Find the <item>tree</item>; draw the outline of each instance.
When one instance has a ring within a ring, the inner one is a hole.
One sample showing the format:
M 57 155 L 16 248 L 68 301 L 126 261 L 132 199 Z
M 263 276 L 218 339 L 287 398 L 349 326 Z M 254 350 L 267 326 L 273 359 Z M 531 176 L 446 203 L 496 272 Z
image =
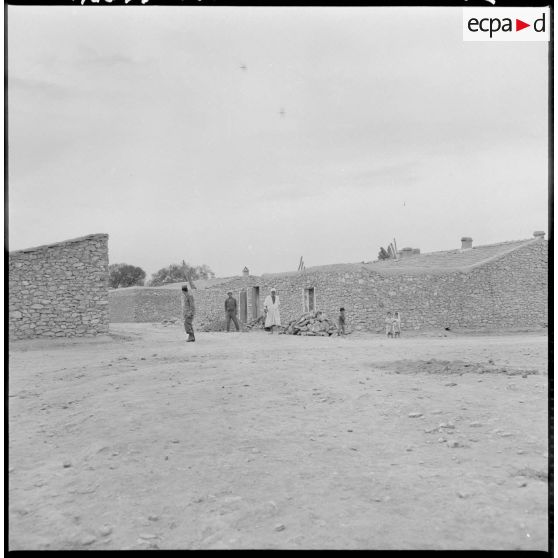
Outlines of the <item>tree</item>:
M 149 284 L 151 286 L 158 286 L 170 283 L 184 282 L 189 280 L 206 279 L 215 277 L 215 273 L 205 264 L 198 266 L 192 266 L 183 260 L 181 264 L 171 264 L 168 266 L 159 270 L 153 274 Z
M 145 271 L 138 267 L 123 263 L 113 264 L 109 266 L 109 283 L 111 288 L 118 288 L 127 287 L 135 285 L 143 286 L 146 275 Z

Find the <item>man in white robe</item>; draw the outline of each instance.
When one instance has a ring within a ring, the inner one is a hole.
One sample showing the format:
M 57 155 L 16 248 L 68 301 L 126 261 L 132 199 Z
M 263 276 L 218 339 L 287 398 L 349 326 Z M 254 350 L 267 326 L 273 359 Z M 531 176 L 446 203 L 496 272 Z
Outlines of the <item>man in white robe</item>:
M 274 326 L 280 326 L 281 324 L 279 306 L 279 299 L 276 293 L 276 289 L 272 287 L 270 294 L 265 299 L 264 304 L 265 324 L 264 324 L 266 328 L 271 328 L 269 333 L 273 333 Z

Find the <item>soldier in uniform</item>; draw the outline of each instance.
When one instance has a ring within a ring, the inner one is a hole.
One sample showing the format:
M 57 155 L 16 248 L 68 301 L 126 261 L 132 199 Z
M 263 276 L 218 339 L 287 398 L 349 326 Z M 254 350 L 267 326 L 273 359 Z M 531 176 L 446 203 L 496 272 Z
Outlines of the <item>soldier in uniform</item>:
M 192 295 L 188 292 L 188 288 L 185 284 L 182 287 L 182 311 L 184 322 L 184 326 L 185 330 L 188 335 L 187 342 L 194 342 L 195 340 L 193 325 L 193 321 L 195 313 L 195 308 L 194 299 Z

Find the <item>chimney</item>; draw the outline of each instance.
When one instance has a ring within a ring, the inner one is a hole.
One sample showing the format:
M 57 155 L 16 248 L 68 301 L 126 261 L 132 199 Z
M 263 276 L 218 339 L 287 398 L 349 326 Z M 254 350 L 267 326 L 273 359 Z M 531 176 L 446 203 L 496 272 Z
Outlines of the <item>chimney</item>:
M 406 248 L 402 248 L 399 252 L 400 257 L 403 258 L 410 256 L 413 254 L 413 248 L 409 247 L 404 247 Z
M 462 245 L 461 248 L 463 250 L 472 248 L 472 241 L 473 241 L 471 237 L 462 237 L 461 240 Z
M 243 270 L 243 276 L 249 276 L 249 270 L 245 265 L 245 268 Z
M 545 232 L 543 231 L 534 231 L 533 235 L 536 239 L 537 238 L 541 240 L 544 240 Z

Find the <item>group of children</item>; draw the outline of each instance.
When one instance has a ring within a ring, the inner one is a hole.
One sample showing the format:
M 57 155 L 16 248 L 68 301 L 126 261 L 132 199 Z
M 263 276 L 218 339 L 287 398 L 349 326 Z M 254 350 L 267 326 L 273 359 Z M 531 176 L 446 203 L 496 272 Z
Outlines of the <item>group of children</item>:
M 401 320 L 399 312 L 395 312 L 392 318 L 391 312 L 387 312 L 385 320 L 385 330 L 387 337 L 400 337 L 401 333 Z M 345 309 L 341 306 L 340 311 L 338 319 L 338 335 L 346 335 L 345 326 L 346 319 L 345 314 Z
M 400 337 L 401 333 L 401 320 L 399 312 L 395 312 L 392 318 L 391 312 L 387 312 L 385 320 L 385 332 L 387 336 L 393 338 Z

